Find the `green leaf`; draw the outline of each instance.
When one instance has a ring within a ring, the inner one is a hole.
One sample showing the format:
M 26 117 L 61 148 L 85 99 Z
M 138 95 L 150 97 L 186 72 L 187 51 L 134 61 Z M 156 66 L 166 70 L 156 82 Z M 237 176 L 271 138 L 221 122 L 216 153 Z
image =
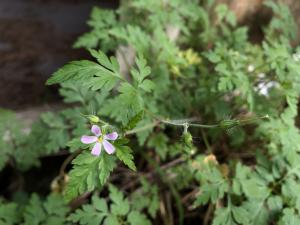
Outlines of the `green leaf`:
M 250 216 L 245 208 L 241 207 L 231 206 L 232 207 L 222 208 L 218 208 L 215 213 L 215 216 L 213 221 L 213 225 L 249 225 L 249 221 L 248 219 Z
M 146 209 L 151 217 L 155 219 L 157 212 L 158 211 L 160 202 L 159 199 L 158 187 L 154 184 L 150 184 L 144 177 L 141 177 L 142 191 L 137 191 L 132 193 L 130 198 L 132 206 L 132 210 L 136 210 L 141 211 L 144 209 Z
M 38 225 L 42 224 L 49 225 L 66 225 L 65 218 L 69 210 L 65 203 L 61 197 L 61 196 L 55 194 L 49 195 L 45 202 L 42 202 L 39 197 L 35 194 L 33 194 L 30 199 L 29 204 L 25 207 L 24 212 L 24 221 L 23 225 Z
M 71 152 L 75 152 L 77 150 L 84 149 L 88 148 L 88 145 L 82 143 L 80 139 L 81 138 L 76 137 L 78 138 L 75 138 L 68 142 L 67 145 L 69 148 Z
M 144 79 L 151 74 L 151 70 L 149 66 L 147 66 L 147 62 L 144 57 L 141 56 L 136 59 L 136 64 L 138 68 L 138 70 L 137 71 L 134 67 L 131 71 L 131 73 L 133 77 L 138 83 L 139 84 L 141 84 Z
M 132 154 L 132 150 L 127 146 L 119 146 L 115 145 L 117 149 L 116 154 L 117 158 L 120 160 L 131 169 L 131 170 L 136 171 L 136 167 L 134 162 L 134 158 Z
M 242 207 L 233 207 L 232 209 L 232 213 L 235 220 L 238 224 L 242 224 L 246 225 L 249 224 L 249 217 L 251 217 L 251 215 L 249 215 L 246 209 Z
M 24 212 L 24 219 L 25 221 L 23 225 L 38 225 L 44 221 L 48 217 L 43 209 L 43 206 L 41 201 L 37 194 L 33 194 L 30 199 L 29 204 L 25 207 Z
M 119 92 L 120 94 L 113 99 L 107 102 L 104 106 L 101 112 L 102 113 L 116 119 L 117 121 L 121 121 L 123 125 L 124 125 L 128 123 L 128 119 L 131 118 L 139 112 L 144 109 L 144 101 L 139 91 L 130 84 L 125 82 L 123 82 L 119 88 Z
M 117 26 L 116 16 L 116 12 L 113 10 L 108 10 L 102 9 L 98 7 L 93 7 L 88 24 L 92 29 L 92 30 L 87 33 L 83 34 L 76 42 L 73 47 L 77 48 L 84 47 L 88 49 L 89 48 L 94 48 L 98 47 L 98 43 L 101 47 L 99 48 L 106 52 L 116 46 L 115 40 L 113 40 L 109 34 L 109 30 L 113 27 Z
M 117 217 L 113 215 L 110 215 L 105 219 L 104 224 L 107 225 L 121 225 L 119 222 Z
M 65 199 L 68 201 L 85 192 L 91 191 L 97 187 L 104 185 L 110 174 L 116 165 L 115 161 L 115 157 L 106 153 L 103 150 L 99 157 L 94 156 L 87 152 L 84 152 L 79 155 L 72 161 L 73 167 L 69 174 L 70 179 L 68 183 L 64 192 Z
M 81 209 L 78 209 L 68 217 L 68 220 L 73 222 L 74 223 L 79 223 L 82 225 L 97 225 L 101 224 L 104 219 L 107 215 L 108 213 L 108 209 L 106 201 L 104 199 L 100 199 L 99 197 L 94 195 L 92 198 L 92 202 L 91 205 L 83 205 Z
M 219 199 L 223 198 L 225 194 L 229 190 L 229 186 L 228 182 L 223 176 L 219 170 L 219 169 L 215 167 L 211 167 L 208 171 L 204 171 L 201 175 L 202 179 L 202 181 L 200 181 L 201 185 L 201 192 L 199 196 L 197 198 L 195 204 L 198 205 L 202 205 L 207 203 L 210 201 L 214 203 Z
M 111 208 L 111 210 L 112 214 L 116 215 L 120 215 L 122 216 L 127 215 L 130 209 L 129 201 L 126 199 L 124 197 L 123 193 L 117 190 L 117 188 L 111 185 L 109 187 L 110 194 L 109 196 L 112 201 Z
M 15 113 L 11 111 L 2 109 L 0 107 L 0 170 L 2 170 L 6 164 L 7 160 L 11 157 L 12 157 L 14 152 L 16 139 L 19 139 L 21 134 L 21 128 L 20 123 L 22 122 L 18 120 Z
M 86 60 L 78 61 L 74 61 L 64 66 L 52 75 L 52 77 L 48 79 L 47 84 L 49 85 L 57 83 L 62 83 L 70 80 L 75 81 L 79 80 L 84 85 L 92 89 L 93 91 L 101 89 L 109 91 L 113 88 L 120 79 L 122 79 L 119 73 L 119 67 L 118 63 L 114 57 L 110 59 L 101 51 L 90 50 L 90 52 L 97 60 L 100 64 L 90 61 Z
M 150 80 L 147 79 L 143 81 L 142 82 L 139 86 L 139 88 L 143 89 L 145 92 L 151 92 L 153 89 L 154 91 L 155 85 L 156 87 L 155 83 Z
M 0 224 L 7 225 L 12 225 L 20 223 L 20 215 L 19 210 L 17 206 L 17 204 L 13 203 L 9 203 L 5 204 L 1 202 L 0 203 Z
M 140 224 L 147 225 L 151 225 L 150 221 L 149 221 L 145 215 L 137 211 L 131 211 L 128 215 L 128 221 L 130 225 L 142 225 Z
M 164 160 L 166 158 L 168 150 L 168 144 L 167 146 L 168 140 L 168 138 L 164 133 L 160 132 L 161 133 L 157 133 L 150 137 L 150 138 L 147 144 L 149 148 L 150 147 L 153 147 L 160 157 Z
M 229 208 L 218 208 L 215 212 L 215 217 L 214 217 L 212 225 L 237 225 L 234 220 L 232 216 L 231 212 Z
M 268 210 L 265 206 L 265 200 L 257 200 L 251 199 L 251 200 L 244 203 L 243 202 L 243 207 L 247 210 L 249 215 L 250 215 L 250 225 L 256 225 L 258 224 L 263 225 L 267 225 L 269 221 L 269 214 Z
M 106 68 L 112 71 L 113 71 L 115 76 L 120 76 L 119 73 L 119 69 L 120 71 L 119 65 L 115 57 L 111 57 L 110 59 L 101 51 L 100 50 L 98 51 L 91 49 L 89 50 L 91 54 L 94 58 L 96 58 L 99 63 L 100 64 Z
M 283 215 L 281 219 L 280 220 L 279 225 L 298 225 L 300 222 L 300 217 L 298 213 L 296 213 L 294 209 L 290 208 L 285 208 L 283 211 Z
M 105 154 L 107 153 L 101 152 L 104 154 L 101 154 L 102 156 L 98 165 L 100 184 L 100 185 L 104 185 L 107 180 L 108 179 L 111 172 L 112 172 L 116 165 L 115 161 L 115 157 L 114 157 L 111 155 Z
M 49 85 L 65 82 L 65 81 L 70 80 L 88 79 L 92 77 L 96 73 L 100 70 L 101 71 L 102 70 L 101 66 L 94 62 L 86 60 L 82 60 L 78 61 L 74 61 L 69 63 L 61 68 L 57 71 L 48 79 L 46 84 Z
M 144 115 L 144 110 L 141 110 L 141 111 L 136 114 L 136 115 L 132 117 L 126 125 L 125 127 L 124 125 L 123 131 L 126 131 L 131 130 L 136 127 L 139 122 L 143 119 Z

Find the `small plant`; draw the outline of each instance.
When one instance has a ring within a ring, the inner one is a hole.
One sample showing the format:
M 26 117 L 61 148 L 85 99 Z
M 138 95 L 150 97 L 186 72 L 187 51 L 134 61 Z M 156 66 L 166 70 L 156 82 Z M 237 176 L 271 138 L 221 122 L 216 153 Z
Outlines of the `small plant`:
M 87 49 L 93 59 L 72 61 L 55 72 L 47 81 L 47 85 L 60 84 L 59 92 L 69 107 L 56 113 L 45 113 L 33 126 L 30 134 L 24 134 L 21 123 L 12 112 L 2 110 L 0 120 L 0 155 L 0 169 L 10 164 L 19 171 L 25 171 L 40 164 L 40 157 L 68 150 L 68 155 L 51 185 L 53 193 L 43 200 L 35 194 L 25 201 L 18 195 L 10 202 L 3 199 L 0 209 L 0 224 L 45 224 L 118 225 L 179 224 L 198 223 L 220 225 L 235 225 L 300 224 L 300 181 L 300 135 L 298 127 L 298 99 L 300 92 L 300 68 L 299 59 L 300 49 L 290 44 L 296 36 L 296 26 L 287 6 L 267 0 L 264 5 L 272 9 L 274 15 L 268 26 L 264 27 L 263 40 L 257 44 L 250 41 L 248 28 L 238 25 L 234 15 L 226 5 L 214 5 L 211 0 L 201 4 L 197 0 L 173 1 L 128 0 L 123 2 L 118 10 L 105 10 L 95 7 L 88 22 L 91 30 L 76 41 L 74 47 Z

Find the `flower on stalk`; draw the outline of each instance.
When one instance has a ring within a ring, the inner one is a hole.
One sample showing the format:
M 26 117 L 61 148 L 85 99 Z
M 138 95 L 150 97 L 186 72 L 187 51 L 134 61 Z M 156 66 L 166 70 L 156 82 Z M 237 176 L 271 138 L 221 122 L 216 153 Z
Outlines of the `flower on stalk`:
M 85 144 L 88 144 L 95 143 L 95 144 L 91 152 L 92 155 L 99 156 L 101 152 L 103 146 L 105 151 L 109 154 L 113 154 L 115 151 L 115 147 L 107 140 L 115 140 L 119 137 L 118 136 L 117 132 L 113 132 L 105 135 L 103 135 L 101 130 L 99 126 L 95 125 L 93 125 L 91 129 L 95 136 L 89 136 L 85 135 L 81 137 L 81 142 Z

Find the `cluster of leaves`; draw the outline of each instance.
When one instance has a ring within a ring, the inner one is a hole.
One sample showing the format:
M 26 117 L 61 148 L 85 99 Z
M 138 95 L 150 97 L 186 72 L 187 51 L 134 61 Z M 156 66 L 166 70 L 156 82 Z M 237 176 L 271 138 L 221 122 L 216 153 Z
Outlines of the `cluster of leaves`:
M 86 198 L 92 192 L 91 203 L 83 205 L 69 215 L 60 200 L 52 200 L 51 195 L 44 204 L 34 194 L 25 208 L 9 202 L 0 207 L 0 219 L 5 225 L 33 221 L 37 224 L 62 224 L 75 223 L 84 225 L 101 224 L 172 224 L 175 220 L 182 225 L 187 211 L 194 211 L 197 219 L 201 218 L 215 225 L 266 224 L 298 224 L 300 220 L 300 200 L 298 194 L 300 187 L 300 134 L 297 126 L 298 116 L 298 99 L 300 92 L 300 49 L 291 45 L 291 41 L 296 37 L 296 25 L 286 5 L 267 0 L 265 5 L 273 10 L 274 15 L 268 26 L 264 27 L 264 35 L 260 43 L 251 43 L 248 28 L 239 26 L 233 13 L 224 4 L 215 6 L 211 0 L 201 4 L 196 0 L 151 1 L 141 0 L 129 0 L 123 2 L 117 11 L 94 8 L 88 21 L 91 31 L 80 37 L 74 46 L 86 48 L 94 59 L 73 61 L 64 66 L 52 75 L 47 84 L 61 84 L 60 91 L 65 103 L 71 103 L 70 107 L 55 113 L 44 113 L 28 135 L 22 132 L 22 127 L 12 112 L 1 111 L 0 124 L 0 155 L 0 169 L 9 163 L 23 170 L 39 165 L 39 157 L 55 154 L 62 150 L 71 155 L 65 160 L 73 159 L 71 171 L 61 171 L 65 179 L 62 183 L 61 191 L 66 201 L 76 200 L 79 196 Z M 80 141 L 80 136 L 89 133 L 90 124 L 97 124 L 103 128 L 118 132 L 119 138 L 112 143 L 116 149 L 115 155 L 109 155 L 103 151 L 98 158 L 90 154 L 91 145 L 83 145 Z M 239 127 L 235 135 L 227 135 L 221 127 L 227 124 L 239 124 L 249 124 L 249 120 L 253 125 Z M 223 117 L 229 115 L 250 115 L 250 119 L 237 117 L 234 121 Z M 270 120 L 251 120 L 265 114 L 269 114 Z M 105 190 L 107 185 L 110 193 L 105 197 L 100 198 Z M 118 163 L 122 161 L 130 170 L 125 169 Z M 200 127 L 199 120 L 208 125 Z M 33 219 L 35 210 L 39 216 Z M 121 191 L 130 189 L 130 193 Z M 157 213 L 160 208 L 161 218 Z M 63 209 L 55 211 L 54 207 Z
M 159 205 L 158 196 L 158 190 L 156 186 L 150 187 L 150 184 L 145 180 L 141 180 L 142 187 L 141 191 L 133 193 L 130 198 L 125 198 L 124 194 L 111 184 L 109 187 L 109 195 L 105 198 L 99 198 L 98 195 L 94 194 L 91 199 L 91 203 L 82 205 L 80 208 L 71 213 L 69 208 L 63 199 L 62 196 L 56 193 L 50 194 L 47 198 L 43 200 L 35 193 L 28 198 L 26 194 L 20 193 L 15 195 L 15 202 L 7 202 L 1 201 L 0 212 L 0 223 L 7 225 L 15 225 L 19 224 L 26 225 L 37 225 L 41 224 L 50 225 L 67 225 L 71 224 L 92 225 L 106 224 L 109 225 L 115 225 L 127 223 L 132 225 L 151 224 L 149 218 L 155 218 L 156 216 Z
M 1 202 L 0 211 L 0 223 L 7 225 L 15 225 L 19 224 L 26 225 L 37 225 L 41 224 L 50 225 L 67 225 L 66 218 L 69 209 L 66 204 L 60 196 L 56 194 L 52 194 L 48 196 L 46 200 L 43 201 L 37 194 L 32 194 L 29 200 L 19 199 L 19 204 L 13 202 L 7 203 Z
M 83 225 L 97 225 L 101 224 L 114 225 L 122 224 L 139 225 L 141 224 L 150 225 L 151 223 L 145 214 L 140 211 L 148 206 L 147 204 L 141 207 L 140 206 L 141 203 L 136 202 L 134 199 L 131 201 L 124 197 L 123 193 L 121 192 L 115 187 L 111 185 L 109 188 L 109 198 L 111 202 L 109 206 L 106 200 L 97 196 L 93 196 L 91 204 L 87 204 L 82 206 L 82 208 L 78 209 L 68 217 L 73 222 L 78 222 Z M 149 205 L 148 211 L 149 211 L 150 215 L 155 216 L 156 210 L 155 205 Z M 147 203 L 148 198 L 144 198 L 143 201 L 145 201 L 144 203 Z M 139 198 L 143 196 L 139 196 Z

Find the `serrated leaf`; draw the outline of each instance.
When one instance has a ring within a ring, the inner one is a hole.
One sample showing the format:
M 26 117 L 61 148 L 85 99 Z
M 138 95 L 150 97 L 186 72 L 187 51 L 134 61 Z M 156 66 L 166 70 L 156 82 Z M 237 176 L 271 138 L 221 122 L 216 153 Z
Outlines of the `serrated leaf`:
M 164 133 L 160 132 L 161 133 L 157 133 L 150 137 L 150 138 L 147 144 L 149 148 L 150 147 L 153 147 L 160 157 L 164 160 L 166 158 L 168 150 L 168 144 L 167 146 L 168 138 Z
M 118 222 L 118 218 L 117 217 L 113 215 L 109 215 L 106 219 L 105 218 L 104 225 L 122 225 Z
M 137 71 L 134 67 L 131 71 L 131 73 L 133 77 L 138 83 L 139 84 L 141 84 L 144 79 L 151 74 L 151 70 L 149 66 L 147 66 L 147 62 L 144 57 L 141 56 L 136 59 L 136 64 L 138 68 L 138 70 Z
M 85 151 L 79 155 L 72 161 L 73 167 L 69 174 L 70 179 L 68 183 L 64 192 L 65 199 L 68 201 L 81 194 L 88 191 L 92 191 L 95 188 L 104 185 L 109 176 L 111 172 L 114 168 L 116 164 L 115 161 L 115 157 L 107 154 L 103 151 L 98 158 Z
M 23 225 L 38 225 L 42 224 L 49 225 L 66 225 L 65 217 L 67 213 L 69 210 L 67 206 L 61 197 L 61 196 L 55 194 L 49 195 L 45 202 L 42 202 L 40 198 L 35 194 L 33 194 L 30 199 L 29 204 L 25 207 L 24 212 L 24 221 Z
M 97 196 L 93 196 L 91 205 L 83 205 L 81 209 L 78 209 L 68 217 L 68 220 L 78 224 L 78 222 L 82 225 L 97 225 L 101 224 L 101 223 L 107 215 L 108 211 L 107 202 L 103 199 L 101 199 Z
M 134 162 L 134 158 L 132 154 L 132 150 L 127 146 L 116 146 L 117 148 L 116 155 L 119 159 L 120 160 L 131 169 L 131 170 L 136 171 L 136 167 Z
M 110 173 L 112 172 L 116 165 L 115 161 L 115 157 L 114 157 L 103 152 L 103 153 L 98 166 L 99 172 L 100 185 L 104 185 L 106 181 L 109 177 Z
M 94 58 L 96 58 L 99 63 L 100 64 L 106 68 L 114 72 L 115 74 L 115 76 L 119 76 L 119 69 L 120 69 L 117 61 L 115 57 L 111 57 L 110 59 L 101 51 L 100 50 L 98 51 L 91 49 L 89 50 L 91 54 Z
M 137 211 L 133 211 L 128 214 L 128 221 L 130 225 L 142 225 L 140 224 L 147 225 L 151 225 L 150 221 L 149 221 L 145 215 Z
M 86 60 L 82 60 L 78 61 L 74 61 L 67 64 L 54 73 L 47 81 L 46 84 L 49 85 L 55 84 L 57 83 L 61 83 L 68 80 L 73 80 L 86 79 L 90 78 L 99 70 L 101 70 L 101 66 L 98 64 L 94 62 Z
M 153 89 L 154 91 L 155 85 L 151 80 L 147 79 L 143 81 L 142 82 L 139 86 L 139 88 L 143 89 L 145 92 L 151 92 Z
M 19 223 L 21 218 L 20 217 L 19 209 L 18 208 L 17 204 L 13 203 L 8 203 L 6 204 L 0 203 L 0 224 L 9 225 L 13 225 Z
M 144 110 L 141 110 L 141 111 L 136 114 L 136 115 L 132 117 L 123 129 L 123 131 L 127 131 L 132 129 L 136 127 L 139 122 L 143 119 L 144 114 Z
M 110 194 L 109 196 L 112 201 L 111 208 L 111 210 L 112 214 L 117 215 L 122 215 L 120 216 L 127 215 L 130 209 L 129 202 L 126 198 L 125 200 L 123 193 L 119 191 L 118 190 L 117 188 L 111 185 L 109 187 Z
M 300 218 L 299 214 L 294 211 L 294 209 L 290 208 L 285 208 L 283 211 L 283 215 L 281 219 L 280 220 L 279 225 L 298 225 L 300 222 Z

